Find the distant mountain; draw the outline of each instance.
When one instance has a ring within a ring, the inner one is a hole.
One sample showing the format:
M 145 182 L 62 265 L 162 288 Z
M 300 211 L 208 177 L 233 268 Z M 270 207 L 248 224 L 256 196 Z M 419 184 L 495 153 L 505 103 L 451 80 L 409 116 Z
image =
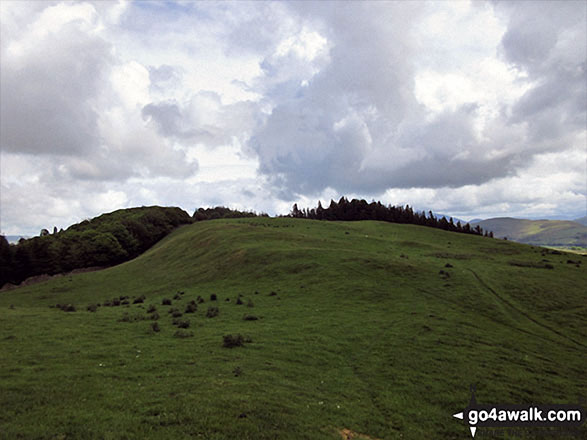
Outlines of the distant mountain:
M 470 224 L 475 225 L 480 225 L 484 230 L 493 231 L 495 238 L 502 238 L 506 237 L 511 240 L 523 243 L 537 245 L 564 246 L 576 246 L 587 247 L 587 227 L 580 223 L 573 221 L 551 220 L 532 220 L 509 218 L 493 218 Z
M 572 221 L 582 224 L 583 226 L 587 226 L 587 216 L 582 217 L 574 220 Z

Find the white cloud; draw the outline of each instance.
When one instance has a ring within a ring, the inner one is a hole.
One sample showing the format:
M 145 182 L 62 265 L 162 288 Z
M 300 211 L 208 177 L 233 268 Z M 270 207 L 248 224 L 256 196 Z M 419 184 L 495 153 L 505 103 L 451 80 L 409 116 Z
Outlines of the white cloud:
M 221 204 L 284 214 L 296 200 L 302 207 L 346 195 L 437 210 L 467 218 L 494 215 L 585 216 L 586 74 L 586 4 L 582 2 L 98 2 L 20 2 L 0 3 L 1 98 L 0 115 L 2 232 L 36 233 L 41 227 L 61 226 L 117 208 L 149 204 L 178 205 L 190 211 L 199 206 Z

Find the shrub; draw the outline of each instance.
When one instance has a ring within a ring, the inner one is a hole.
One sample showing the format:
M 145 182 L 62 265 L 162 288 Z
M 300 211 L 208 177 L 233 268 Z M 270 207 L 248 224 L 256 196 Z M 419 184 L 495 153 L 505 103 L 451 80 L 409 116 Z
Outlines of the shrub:
M 170 299 L 166 298 L 165 297 L 162 301 L 162 305 L 171 305 L 172 303 L 172 301 Z
M 183 321 L 178 321 L 176 325 L 179 328 L 189 328 L 190 326 L 190 322 L 186 320 L 181 320 Z
M 239 347 L 244 345 L 244 339 L 242 335 L 238 334 L 234 336 L 231 334 L 227 335 L 223 335 L 223 347 L 228 348 L 230 348 Z
M 452 264 L 448 263 L 446 263 L 445 266 L 445 268 L 452 268 L 453 266 Z
M 275 296 L 278 294 L 274 291 L 271 291 L 269 295 L 270 296 Z
M 238 305 L 242 305 L 243 303 L 240 297 L 241 296 L 237 297 L 236 303 L 234 304 Z
M 218 316 L 219 312 L 219 311 L 218 307 L 209 307 L 206 314 L 206 317 L 211 318 Z
M 105 307 L 110 307 L 112 305 L 111 301 L 108 300 L 104 302 L 103 305 Z
M 245 343 L 249 343 L 253 340 L 249 337 L 244 337 L 240 334 L 234 335 L 230 334 L 228 335 L 224 335 L 223 338 L 223 347 L 230 348 L 244 346 Z
M 148 313 L 152 313 L 156 311 L 156 307 L 155 306 L 151 304 L 152 305 L 148 305 L 150 306 L 148 307 L 146 312 Z
M 90 312 L 95 312 L 97 311 L 97 307 L 99 307 L 95 304 L 91 304 L 87 306 L 87 310 Z
M 175 300 L 179 300 L 181 299 L 181 295 L 179 292 L 175 294 L 173 298 Z
M 119 320 L 119 322 L 130 322 L 141 321 L 147 319 L 144 315 L 141 314 L 136 312 L 132 315 L 131 316 L 128 312 L 124 312 L 122 316 Z
M 198 295 L 197 299 L 197 303 L 202 304 L 200 303 L 204 303 L 204 299 L 200 296 Z
M 186 305 L 185 313 L 195 313 L 197 310 L 197 305 L 194 303 L 190 303 Z
M 260 319 L 256 316 L 252 315 L 244 315 L 243 318 L 243 320 L 248 321 L 254 321 Z
M 230 298 L 226 298 L 225 301 L 226 302 L 230 302 Z
M 234 368 L 233 373 L 236 376 L 234 377 L 239 377 L 243 372 L 243 371 L 240 366 L 238 366 Z
M 152 320 L 158 320 L 160 317 L 161 316 L 157 313 L 159 312 L 154 312 L 149 318 Z
M 181 317 L 183 314 L 178 310 L 176 310 L 172 312 L 172 317 L 175 318 Z
M 160 328 L 158 322 L 155 322 L 150 325 L 153 332 L 159 332 L 160 330 Z
M 194 335 L 194 333 L 190 331 L 181 330 L 177 330 L 174 334 L 173 336 L 179 338 L 184 338 L 193 337 Z
M 75 312 L 76 310 L 75 306 L 71 304 L 66 304 L 68 305 L 62 305 L 61 310 L 65 312 Z M 14 308 L 14 306 L 11 307 Z
M 128 305 L 129 303 L 129 301 L 127 300 L 123 300 L 122 302 L 121 300 L 121 305 Z
M 114 306 L 120 306 L 121 301 L 120 300 L 119 298 L 116 298 L 112 299 L 111 305 Z
M 142 295 L 133 300 L 133 304 L 143 303 L 146 298 L 146 296 L 144 295 Z
M 210 301 L 217 301 L 217 295 L 215 294 L 211 294 L 210 297 Z

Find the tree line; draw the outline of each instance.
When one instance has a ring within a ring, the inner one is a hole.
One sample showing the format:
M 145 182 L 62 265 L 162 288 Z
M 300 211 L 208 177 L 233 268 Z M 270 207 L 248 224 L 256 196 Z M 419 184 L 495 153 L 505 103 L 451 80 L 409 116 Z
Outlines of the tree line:
M 124 209 L 81 222 L 61 231 L 54 230 L 53 235 L 43 228 L 40 236 L 29 239 L 22 239 L 16 244 L 9 244 L 4 236 L 0 236 L 0 287 L 6 283 L 18 284 L 27 278 L 35 275 L 64 273 L 75 269 L 98 266 L 102 267 L 115 265 L 136 257 L 146 250 L 178 226 L 192 222 L 190 215 L 179 208 L 165 208 L 156 206 Z
M 473 227 L 467 223 L 463 224 L 459 221 L 455 223 L 452 218 L 447 219 L 444 217 L 438 218 L 430 210 L 429 213 L 414 211 L 408 204 L 404 207 L 400 206 L 384 205 L 380 202 L 374 202 L 368 203 L 364 200 L 354 199 L 350 201 L 343 196 L 337 203 L 332 199 L 328 208 L 323 208 L 319 200 L 317 208 L 305 208 L 300 210 L 295 203 L 288 216 L 296 218 L 337 221 L 347 221 L 374 220 L 394 223 L 411 224 L 442 229 L 448 231 L 484 236 L 493 238 L 493 232 L 484 231 L 479 225 Z

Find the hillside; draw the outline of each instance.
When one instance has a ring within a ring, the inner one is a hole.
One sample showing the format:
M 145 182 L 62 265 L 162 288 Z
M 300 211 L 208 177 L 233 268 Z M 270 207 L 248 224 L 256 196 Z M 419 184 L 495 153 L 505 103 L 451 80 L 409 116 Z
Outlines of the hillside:
M 494 218 L 472 223 L 475 225 L 479 225 L 484 229 L 493 231 L 495 237 L 500 238 L 507 237 L 508 239 L 528 244 L 538 245 L 587 247 L 587 227 L 573 221 L 549 220 L 530 220 L 510 218 Z
M 467 427 L 451 416 L 469 404 L 469 384 L 476 383 L 479 403 L 576 403 L 587 389 L 584 362 L 587 337 L 586 258 L 506 241 L 418 226 L 374 222 L 329 222 L 284 218 L 253 218 L 199 222 L 178 228 L 139 257 L 105 270 L 66 276 L 0 294 L 0 438 L 255 439 L 444 439 L 471 438 Z M 223 348 L 223 335 L 244 336 L 244 347 Z M 54 305 L 74 304 L 76 312 L 65 312 Z M 218 316 L 210 317 L 209 307 L 218 307 Z M 510 438 L 536 438 L 530 433 Z M 86 307 L 99 303 L 94 313 Z M 155 322 L 161 331 L 151 330 Z

